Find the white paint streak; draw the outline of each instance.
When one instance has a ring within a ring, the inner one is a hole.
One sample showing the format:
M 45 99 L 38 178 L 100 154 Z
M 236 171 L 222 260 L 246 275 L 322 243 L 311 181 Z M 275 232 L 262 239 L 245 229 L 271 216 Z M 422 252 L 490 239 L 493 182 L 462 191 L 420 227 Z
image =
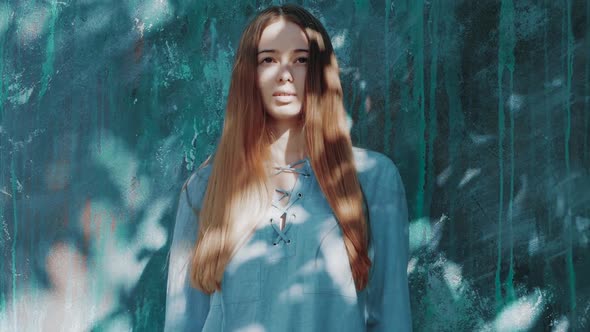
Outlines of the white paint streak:
M 533 293 L 519 299 L 505 307 L 501 313 L 496 318 L 493 324 L 493 330 L 498 332 L 519 331 L 525 331 L 531 329 L 542 312 L 544 308 L 545 301 L 543 292 L 538 289 Z
M 458 186 L 458 188 L 462 188 L 464 186 L 474 178 L 478 176 L 481 172 L 481 169 L 477 168 L 476 169 L 470 168 L 465 171 L 465 173 Z

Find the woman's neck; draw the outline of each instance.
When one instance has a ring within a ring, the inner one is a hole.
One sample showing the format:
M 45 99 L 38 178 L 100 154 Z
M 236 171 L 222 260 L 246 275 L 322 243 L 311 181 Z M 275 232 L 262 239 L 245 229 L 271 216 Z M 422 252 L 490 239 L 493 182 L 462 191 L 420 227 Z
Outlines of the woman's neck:
M 270 146 L 270 154 L 269 156 L 271 164 L 278 165 L 287 165 L 307 157 L 304 132 L 300 126 L 294 126 L 276 127 L 273 128 L 273 140 Z

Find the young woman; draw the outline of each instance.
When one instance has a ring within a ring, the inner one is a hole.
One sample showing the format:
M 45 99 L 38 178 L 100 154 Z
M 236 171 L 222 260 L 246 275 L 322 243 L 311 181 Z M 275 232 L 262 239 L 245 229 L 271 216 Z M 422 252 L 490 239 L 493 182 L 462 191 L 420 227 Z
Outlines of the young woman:
M 316 18 L 299 6 L 286 5 L 267 9 L 258 14 L 246 28 L 242 36 L 233 69 L 222 136 L 212 161 L 207 162 L 190 177 L 182 188 L 170 252 L 165 331 L 411 331 L 407 275 L 408 251 L 407 213 L 404 189 L 398 171 L 390 159 L 379 153 L 352 147 L 343 105 L 338 66 L 328 34 Z

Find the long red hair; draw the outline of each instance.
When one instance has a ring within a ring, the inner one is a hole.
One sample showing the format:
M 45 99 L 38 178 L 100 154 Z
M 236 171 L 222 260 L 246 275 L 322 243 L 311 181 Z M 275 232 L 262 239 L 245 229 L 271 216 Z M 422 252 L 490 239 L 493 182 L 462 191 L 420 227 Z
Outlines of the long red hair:
M 225 268 L 235 252 L 249 237 L 256 227 L 256 223 L 269 206 L 272 197 L 267 185 L 269 174 L 267 166 L 271 136 L 263 103 L 257 82 L 257 53 L 258 43 L 265 27 L 281 18 L 297 24 L 305 33 L 309 42 L 309 56 L 302 116 L 306 147 L 312 167 L 318 182 L 341 228 L 356 288 L 361 291 L 367 284 L 371 262 L 368 256 L 368 226 L 363 210 L 363 197 L 354 162 L 351 139 L 346 121 L 338 66 L 329 36 L 320 22 L 306 10 L 296 5 L 271 6 L 258 14 L 248 25 L 242 35 L 233 68 L 222 135 L 216 151 L 201 210 L 197 211 L 199 218 L 199 229 L 191 264 L 191 281 L 193 286 L 208 294 L 221 289 L 221 282 Z

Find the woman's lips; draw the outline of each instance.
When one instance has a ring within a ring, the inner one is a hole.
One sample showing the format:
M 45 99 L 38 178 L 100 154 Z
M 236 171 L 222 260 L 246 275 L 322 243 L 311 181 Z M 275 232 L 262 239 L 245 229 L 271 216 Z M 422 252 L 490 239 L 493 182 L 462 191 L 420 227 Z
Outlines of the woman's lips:
M 274 99 L 279 102 L 286 103 L 290 102 L 296 99 L 296 96 L 293 94 L 273 94 L 273 99 Z

